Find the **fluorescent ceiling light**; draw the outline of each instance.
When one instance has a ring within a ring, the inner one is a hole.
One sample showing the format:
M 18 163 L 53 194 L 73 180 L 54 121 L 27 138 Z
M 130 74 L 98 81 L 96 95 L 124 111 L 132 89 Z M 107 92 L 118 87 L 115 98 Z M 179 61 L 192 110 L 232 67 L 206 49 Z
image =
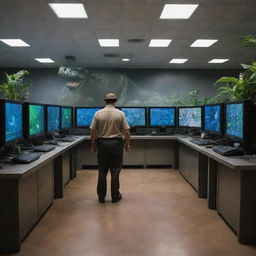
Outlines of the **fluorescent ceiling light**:
M 131 60 L 128 58 L 123 58 L 122 61 L 125 62 L 129 62 Z
M 150 47 L 168 47 L 170 43 L 172 40 L 168 39 L 151 39 L 149 46 Z
M 209 47 L 218 41 L 219 40 L 204 39 L 200 39 L 196 40 L 193 44 L 192 43 L 190 47 Z
M 27 44 L 27 43 L 20 39 L 0 39 L 0 41 L 1 41 L 6 44 L 12 47 L 29 47 L 31 46 Z
M 160 19 L 189 19 L 198 6 L 198 4 L 165 4 L 165 5 L 160 16 Z
M 54 63 L 55 61 L 49 58 L 36 58 L 34 59 L 41 63 Z
M 229 61 L 229 59 L 212 59 L 212 60 L 207 63 L 223 63 Z
M 98 41 L 101 47 L 119 47 L 119 39 L 98 39 Z
M 59 18 L 77 18 L 84 19 L 88 18 L 83 4 L 76 4 L 67 3 L 69 4 L 53 3 L 49 3 L 49 5 L 55 13 Z
M 177 64 L 181 64 L 185 63 L 188 59 L 179 59 L 175 58 L 173 59 L 168 63 Z

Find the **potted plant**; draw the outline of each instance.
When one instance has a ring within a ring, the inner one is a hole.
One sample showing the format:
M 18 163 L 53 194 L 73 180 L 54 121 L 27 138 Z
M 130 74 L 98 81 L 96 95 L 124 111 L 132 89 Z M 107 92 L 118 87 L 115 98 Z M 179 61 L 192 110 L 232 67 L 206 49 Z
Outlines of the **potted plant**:
M 218 88 L 218 95 L 223 97 L 230 101 L 235 100 L 250 100 L 254 102 L 256 102 L 256 62 L 254 62 L 250 65 L 248 65 L 242 64 L 242 66 L 245 70 L 244 72 L 240 74 L 238 78 L 234 77 L 223 77 L 219 79 L 215 82 L 215 86 L 216 85 L 220 83 L 225 83 L 225 85 Z
M 25 75 L 29 75 L 29 72 L 25 70 L 21 70 L 16 73 L 9 75 L 5 73 L 7 81 L 4 83 L 0 85 L 0 91 L 1 91 L 4 98 L 10 100 L 21 101 L 25 101 L 28 99 L 29 93 L 29 89 L 32 85 L 31 82 L 24 82 L 24 77 Z

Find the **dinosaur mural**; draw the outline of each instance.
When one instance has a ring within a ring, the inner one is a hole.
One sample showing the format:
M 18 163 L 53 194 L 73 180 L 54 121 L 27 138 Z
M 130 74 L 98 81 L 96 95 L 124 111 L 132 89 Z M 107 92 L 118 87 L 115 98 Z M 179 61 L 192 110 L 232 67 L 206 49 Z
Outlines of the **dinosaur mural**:
M 136 106 L 159 105 L 164 105 L 168 104 L 167 98 L 152 90 L 148 90 L 142 89 L 125 74 L 114 70 L 97 70 L 73 67 L 60 67 L 58 73 L 61 76 L 67 80 L 59 97 L 59 103 L 64 105 L 85 106 L 100 106 L 104 104 L 103 99 L 106 93 L 112 92 L 118 95 L 118 105 L 127 106 Z

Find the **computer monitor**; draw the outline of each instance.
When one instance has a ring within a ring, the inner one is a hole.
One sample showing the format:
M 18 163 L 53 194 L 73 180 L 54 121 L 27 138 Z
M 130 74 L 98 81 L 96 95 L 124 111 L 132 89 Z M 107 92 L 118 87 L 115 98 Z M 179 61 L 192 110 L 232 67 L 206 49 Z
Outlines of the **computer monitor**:
M 25 103 L 24 106 L 24 110 L 25 130 L 25 134 L 27 139 L 30 139 L 42 136 L 46 135 L 45 134 L 45 105 L 36 103 Z
M 62 131 L 64 129 L 68 129 L 73 127 L 73 108 L 71 107 L 62 106 L 61 109 L 61 127 Z
M 47 132 L 48 134 L 60 131 L 60 106 L 54 105 L 47 105 L 46 110 L 47 128 Z
M 128 123 L 130 127 L 146 127 L 147 119 L 147 111 L 146 107 L 120 107 L 120 110 L 124 112 L 126 116 L 127 120 Z
M 201 106 L 191 106 L 189 107 L 179 107 L 178 110 L 178 117 L 179 127 L 184 127 L 197 128 L 201 128 L 202 119 L 201 112 Z
M 0 110 L 1 114 L 0 125 L 0 133 L 1 137 L 0 139 L 1 143 L 0 144 L 3 146 L 9 146 L 16 145 L 14 144 L 21 141 L 25 138 L 24 137 L 23 131 L 24 133 L 23 124 L 23 103 L 7 100 L 0 100 Z
M 174 107 L 149 107 L 148 117 L 149 123 L 149 127 L 175 127 L 176 125 L 176 108 Z
M 204 105 L 203 108 L 203 130 L 208 133 L 217 135 L 222 136 L 223 134 L 223 104 L 210 104 L 208 105 Z
M 95 113 L 101 109 L 103 108 L 101 107 L 76 107 L 75 110 L 75 126 L 78 128 L 89 128 L 91 124 L 94 117 Z

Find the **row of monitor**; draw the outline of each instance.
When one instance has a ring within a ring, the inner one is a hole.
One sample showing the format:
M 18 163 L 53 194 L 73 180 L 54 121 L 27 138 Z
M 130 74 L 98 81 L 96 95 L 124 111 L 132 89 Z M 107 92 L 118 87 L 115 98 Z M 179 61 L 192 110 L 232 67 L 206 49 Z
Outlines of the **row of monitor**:
M 13 101 L 5 100 L 0 100 L 0 146 L 6 146 L 11 145 L 26 138 L 27 139 L 31 139 L 35 137 L 42 136 L 46 134 L 50 134 L 64 129 L 73 128 L 73 107 L 68 107 L 53 105 L 48 105 L 33 103 L 22 103 Z
M 249 127 L 250 114 L 253 114 L 254 106 L 250 101 L 242 101 L 240 102 L 234 102 L 223 104 L 217 104 L 200 106 L 186 107 L 119 107 L 125 114 L 128 122 L 131 127 L 183 127 L 200 128 L 207 132 L 216 134 L 220 136 L 225 135 L 234 137 L 245 141 L 249 135 L 248 127 Z M 6 145 L 19 140 L 25 137 L 27 139 L 48 134 L 73 127 L 73 107 L 50 105 L 46 105 L 34 103 L 22 103 L 5 100 L 0 100 L 0 112 L 1 116 L 0 125 L 1 145 Z M 101 109 L 101 107 L 75 107 L 75 122 L 74 127 L 81 128 L 89 127 L 92 121 L 95 112 Z
M 131 127 L 174 127 L 201 128 L 203 131 L 221 136 L 225 134 L 242 140 L 247 136 L 245 127 L 246 119 L 245 119 L 254 108 L 253 104 L 247 101 L 243 101 L 239 102 L 235 102 L 223 104 L 212 104 L 202 106 L 178 107 L 122 107 L 118 108 L 125 113 L 128 122 Z M 79 107 L 75 109 L 75 127 L 89 127 L 95 112 L 101 108 L 91 108 Z

